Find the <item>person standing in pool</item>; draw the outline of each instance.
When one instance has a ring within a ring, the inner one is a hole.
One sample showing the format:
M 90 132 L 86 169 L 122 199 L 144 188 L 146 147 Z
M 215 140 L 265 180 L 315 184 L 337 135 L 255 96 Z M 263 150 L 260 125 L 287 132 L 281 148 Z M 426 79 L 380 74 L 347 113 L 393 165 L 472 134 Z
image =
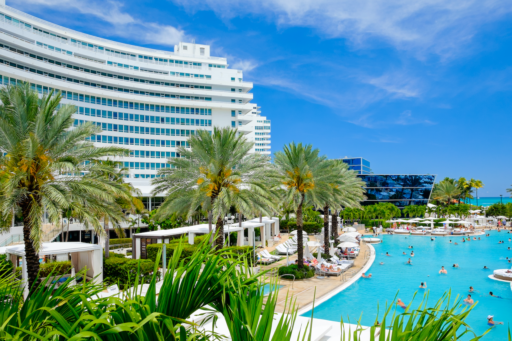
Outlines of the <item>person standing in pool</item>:
M 447 271 L 444 267 L 443 265 L 441 269 L 439 272 L 439 274 L 447 274 Z
M 487 318 L 487 324 L 490 326 L 494 327 L 495 325 L 499 325 L 499 324 L 503 325 L 503 322 L 497 322 L 493 320 L 494 315 L 489 315 Z
M 467 298 L 463 300 L 464 303 L 472 305 L 473 303 L 474 305 L 474 300 L 472 298 L 470 294 L 468 294 Z

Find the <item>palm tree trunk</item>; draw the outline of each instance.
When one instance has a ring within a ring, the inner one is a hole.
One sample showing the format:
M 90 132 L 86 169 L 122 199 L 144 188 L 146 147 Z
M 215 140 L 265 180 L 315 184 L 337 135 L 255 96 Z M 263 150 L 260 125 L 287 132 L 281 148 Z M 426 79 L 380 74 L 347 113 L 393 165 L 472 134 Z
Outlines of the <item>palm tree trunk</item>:
M 329 252 L 329 205 L 326 204 L 323 209 L 324 211 L 324 253 L 328 254 Z
M 216 226 L 216 233 L 215 246 L 218 251 L 224 247 L 224 231 L 223 227 L 224 225 L 223 220 L 221 216 L 220 215 L 217 219 Z
M 39 265 L 39 257 L 37 253 L 32 239 L 30 234 L 33 227 L 31 222 L 29 218 L 32 204 L 31 203 L 32 199 L 28 199 L 20 204 L 21 209 L 23 217 L 23 234 L 24 238 L 25 250 L 26 265 L 28 277 L 28 288 L 31 289 L 37 284 L 36 282 L 40 266 Z
M 104 228 L 106 232 L 105 245 L 105 257 L 106 259 L 109 258 L 109 234 L 108 221 L 105 216 L 104 219 Z
M 298 204 L 297 213 L 297 231 L 298 261 L 298 265 L 299 269 L 304 267 L 303 254 L 304 256 L 303 243 L 303 211 L 302 213 L 304 198 L 305 200 L 305 195 L 301 193 L 301 200 L 299 206 Z
M 68 242 L 69 238 L 70 223 L 70 219 L 68 216 L 67 220 L 68 219 L 67 225 L 67 229 L 66 242 Z
M 332 226 L 331 235 L 334 240 L 338 237 L 337 233 L 338 223 L 338 212 L 339 211 L 335 210 L 333 215 L 332 216 L 332 220 L 331 224 Z

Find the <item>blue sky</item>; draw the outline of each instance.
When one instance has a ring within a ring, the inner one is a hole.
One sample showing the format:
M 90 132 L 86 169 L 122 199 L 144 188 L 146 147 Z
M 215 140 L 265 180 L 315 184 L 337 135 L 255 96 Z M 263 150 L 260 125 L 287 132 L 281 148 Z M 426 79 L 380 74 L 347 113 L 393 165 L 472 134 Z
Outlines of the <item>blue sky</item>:
M 244 69 L 245 80 L 254 82 L 254 101 L 262 107 L 262 113 L 272 120 L 272 150 L 276 151 L 291 141 L 311 143 L 329 157 L 362 156 L 370 160 L 375 174 L 437 174 L 439 179 L 447 176 L 481 179 L 485 185 L 479 196 L 506 196 L 506 188 L 512 187 L 510 141 L 512 117 L 512 7 L 507 1 L 463 0 L 389 0 L 385 1 L 309 0 L 141 0 L 135 1 L 83 0 L 7 0 L 7 4 L 52 22 L 91 34 L 127 43 L 170 50 L 177 41 L 193 41 L 212 45 L 212 55 L 227 57 L 230 67 Z

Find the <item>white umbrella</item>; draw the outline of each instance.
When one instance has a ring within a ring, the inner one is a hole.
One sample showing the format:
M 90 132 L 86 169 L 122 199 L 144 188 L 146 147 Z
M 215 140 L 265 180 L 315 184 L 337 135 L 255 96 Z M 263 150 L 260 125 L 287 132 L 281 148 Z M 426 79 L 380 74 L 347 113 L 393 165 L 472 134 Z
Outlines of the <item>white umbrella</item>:
M 437 207 L 438 206 L 428 203 L 427 202 L 427 206 L 433 208 L 433 207 Z
M 297 234 L 297 230 L 293 230 L 295 231 L 290 232 L 290 235 L 296 235 Z M 304 237 L 304 235 L 306 235 L 308 234 L 304 231 L 302 232 Z
M 347 235 L 340 235 L 342 236 L 338 237 L 338 241 L 343 242 L 348 242 L 357 243 L 358 241 L 357 239 L 351 236 Z
M 312 242 L 307 242 L 307 245 L 311 247 L 317 247 L 317 260 L 319 261 L 321 260 L 321 256 L 320 247 L 323 245 L 318 242 L 314 241 L 310 241 Z
M 360 237 L 361 235 L 360 233 L 356 232 L 347 232 L 342 235 L 344 235 L 356 237 Z
M 344 232 L 355 232 L 358 230 L 353 227 L 346 227 L 341 230 Z
M 343 242 L 337 245 L 338 248 L 345 248 L 358 247 L 359 245 L 355 243 L 351 242 Z
M 509 219 L 507 217 L 503 216 L 499 216 L 495 218 L 504 219 Z

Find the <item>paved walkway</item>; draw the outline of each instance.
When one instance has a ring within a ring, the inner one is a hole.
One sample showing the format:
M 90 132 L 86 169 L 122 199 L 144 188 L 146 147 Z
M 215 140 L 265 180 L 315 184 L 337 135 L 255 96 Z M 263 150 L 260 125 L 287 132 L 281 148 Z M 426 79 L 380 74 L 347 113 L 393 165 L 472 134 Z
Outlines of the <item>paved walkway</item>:
M 338 287 L 342 285 L 362 268 L 366 262 L 365 256 L 369 250 L 368 246 L 362 242 L 359 255 L 354 262 L 354 266 L 349 269 L 346 273 L 339 276 L 326 276 L 322 278 L 315 277 L 307 279 L 294 281 L 284 278 L 279 279 L 279 284 L 284 286 L 279 292 L 276 312 L 284 312 L 287 294 L 289 299 L 295 300 L 297 310 L 311 303 L 315 300 L 327 294 Z M 267 266 L 261 266 L 262 271 L 280 267 L 286 265 L 286 257 L 280 261 Z M 297 253 L 289 257 L 290 262 L 297 260 Z M 280 244 L 288 239 L 288 235 L 284 235 Z M 277 244 L 266 249 L 272 252 Z M 316 241 L 315 236 L 310 236 L 310 241 Z M 317 252 L 314 248 L 311 252 Z

